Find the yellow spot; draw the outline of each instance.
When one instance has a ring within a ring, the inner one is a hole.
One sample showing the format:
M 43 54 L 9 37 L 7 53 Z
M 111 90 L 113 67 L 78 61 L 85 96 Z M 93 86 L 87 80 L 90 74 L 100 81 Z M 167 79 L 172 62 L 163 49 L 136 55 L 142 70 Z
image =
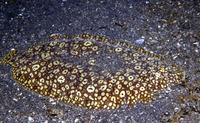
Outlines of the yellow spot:
M 126 85 L 129 83 L 126 81 L 123 83 Z
M 41 67 L 39 66 L 41 65 L 37 64 L 32 66 L 32 70 L 35 71 L 39 69 Z
M 94 76 L 95 73 L 94 72 L 90 72 L 89 75 L 90 76 Z
M 74 50 L 71 50 L 70 54 L 71 53 L 73 55 L 78 55 L 78 52 Z
M 76 77 L 76 75 L 71 75 L 70 78 L 70 80 L 74 80 Z
M 49 63 L 48 67 L 51 68 L 52 67 L 52 63 Z
M 98 97 L 98 94 L 96 93 L 93 95 L 96 97 Z
M 85 78 L 82 82 L 83 84 L 87 84 L 88 80 L 86 79 Z
M 96 46 L 92 47 L 93 52 L 94 51 L 97 51 L 98 50 L 98 46 Z
M 83 45 L 82 50 L 86 50 L 88 48 L 84 46 Z M 84 54 L 87 52 L 82 52 Z
M 134 77 L 133 76 L 129 76 L 128 79 L 130 81 L 134 79 Z
M 75 92 L 75 90 L 71 90 L 70 92 L 71 94 Z
M 80 95 L 82 95 L 80 91 L 77 91 L 76 95 L 80 97 L 82 96 Z
M 123 87 L 121 86 L 123 85 L 119 84 L 117 85 L 118 89 L 121 89 Z
M 65 88 L 63 87 L 61 88 L 64 93 L 65 89 Z
M 105 96 L 105 92 L 101 92 L 101 96 Z
M 155 74 L 157 80 L 161 75 L 161 74 L 157 72 Z
M 55 65 L 59 65 L 60 62 L 57 60 L 52 63 Z
M 73 49 L 77 49 L 79 46 L 80 45 L 74 44 L 73 47 Z
M 44 83 L 45 79 L 44 81 L 44 78 L 41 78 L 40 81 L 42 83 Z
M 59 47 L 61 48 L 65 46 L 65 43 L 63 42 L 61 43 L 60 43 Z
M 56 74 L 60 71 L 58 68 L 54 70 L 53 73 Z
M 109 92 L 112 90 L 108 88 L 107 87 L 106 91 Z
M 66 90 L 69 90 L 69 85 L 66 84 L 65 87 Z
M 125 97 L 125 91 L 121 91 L 119 96 L 122 98 Z
M 107 87 L 112 88 L 113 85 L 111 83 L 107 85 L 109 86 Z
M 27 72 L 30 72 L 30 68 L 27 68 Z
M 54 52 L 50 52 L 51 55 L 53 56 L 55 53 Z
M 114 89 L 116 90 L 114 91 L 117 96 L 119 94 L 119 90 L 118 89 Z
M 112 106 L 112 102 L 111 102 L 107 105 L 111 107 Z
M 50 78 L 52 78 L 54 75 L 55 74 L 50 74 Z
M 96 60 L 95 59 L 91 59 L 88 63 L 91 65 L 95 65 Z
M 94 100 L 94 99 L 90 94 L 89 98 L 90 100 Z M 91 105 L 93 105 L 92 102 Z
M 27 68 L 27 66 L 25 66 L 21 69 L 26 70 Z
M 54 46 L 58 43 L 56 41 L 52 41 L 50 44 L 50 46 Z
M 105 81 L 102 80 L 98 80 L 98 84 L 101 84 Z
M 110 79 L 112 80 L 109 82 L 114 83 L 118 80 L 115 79 Z
M 122 48 L 116 48 L 115 51 L 117 52 L 121 52 L 122 50 Z
M 134 86 L 131 86 L 130 88 L 131 92 L 134 88 Z
M 124 76 L 119 76 L 119 80 L 124 80 Z
M 89 46 L 93 44 L 91 43 L 93 42 L 88 41 L 84 42 L 84 44 L 85 46 Z
M 88 97 L 88 94 L 86 93 L 83 94 L 85 95 L 83 96 Z
M 130 95 L 130 91 L 128 90 L 126 90 L 127 95 Z
M 145 87 L 147 84 L 148 83 L 143 83 L 141 84 Z
M 100 88 L 101 91 L 105 91 L 107 87 L 107 85 L 102 85 Z
M 53 88 L 57 88 L 57 86 L 54 82 L 53 87 Z
M 145 70 L 141 73 L 144 75 L 148 74 L 147 73 L 147 71 Z
M 140 87 L 140 91 L 144 91 L 146 89 L 144 87 Z
M 112 96 L 111 99 L 112 102 L 116 103 L 116 97 L 114 96 Z
M 140 88 L 140 84 L 136 84 L 137 89 L 139 86 Z
M 78 72 L 78 69 L 73 69 L 72 74 L 73 72 L 73 74 Z
M 82 75 L 80 76 L 84 77 L 88 74 L 85 72 L 80 74 Z
M 67 63 L 66 65 L 65 63 L 65 67 L 69 68 L 73 66 L 72 65 L 71 63 Z
M 133 56 L 134 57 L 136 57 L 140 55 L 138 53 L 134 53 Z
M 41 53 L 42 60 L 43 59 L 50 59 L 51 57 L 49 53 L 48 52 L 46 53 Z
M 138 66 L 133 67 L 137 70 L 142 69 L 140 68 L 142 67 Z
M 66 69 L 62 71 L 62 74 L 67 74 L 68 72 L 68 70 Z
M 107 97 L 105 96 L 101 99 L 104 101 L 108 100 L 107 99 Z
M 138 95 L 138 90 L 134 90 L 136 96 L 137 93 Z
M 39 71 L 43 73 L 46 69 L 46 67 L 45 66 L 41 68 L 42 69 Z

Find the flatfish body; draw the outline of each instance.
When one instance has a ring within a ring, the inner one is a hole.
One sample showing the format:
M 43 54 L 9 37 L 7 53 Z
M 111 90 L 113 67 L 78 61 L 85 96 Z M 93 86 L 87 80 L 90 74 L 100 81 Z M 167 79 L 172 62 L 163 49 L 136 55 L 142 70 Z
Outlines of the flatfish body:
M 22 86 L 39 94 L 78 106 L 84 107 L 87 109 L 114 109 L 119 108 L 125 105 L 129 107 L 138 101 L 143 102 L 149 102 L 153 96 L 154 93 L 163 89 L 172 84 L 180 84 L 182 79 L 181 72 L 174 66 L 169 64 L 160 56 L 152 54 L 134 46 L 127 42 L 110 40 L 104 37 L 94 36 L 84 33 L 84 34 L 72 36 L 62 35 L 52 35 L 49 39 L 31 46 L 25 51 L 13 50 L 1 59 L 1 63 L 5 65 L 10 65 L 13 67 L 11 73 L 14 80 L 22 85 Z

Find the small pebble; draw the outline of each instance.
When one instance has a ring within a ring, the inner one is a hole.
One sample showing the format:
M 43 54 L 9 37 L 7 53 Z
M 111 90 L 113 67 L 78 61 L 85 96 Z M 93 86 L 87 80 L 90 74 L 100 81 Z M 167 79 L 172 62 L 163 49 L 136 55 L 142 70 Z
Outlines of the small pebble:
M 139 39 L 135 41 L 135 42 L 139 44 L 143 44 L 144 43 L 144 39 Z

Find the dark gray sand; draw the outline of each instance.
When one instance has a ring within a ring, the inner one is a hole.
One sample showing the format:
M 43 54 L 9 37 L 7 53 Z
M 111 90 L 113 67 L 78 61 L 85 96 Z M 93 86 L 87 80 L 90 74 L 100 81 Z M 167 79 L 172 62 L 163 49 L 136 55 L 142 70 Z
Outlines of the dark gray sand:
M 164 0 L 143 1 L 125 0 L 95 0 L 91 1 L 81 0 L 53 0 L 46 2 L 46 0 L 24 0 L 18 1 L 12 0 L 6 1 L 4 0 L 0 2 L 0 58 L 2 57 L 12 49 L 25 49 L 35 43 L 45 40 L 52 34 L 68 34 L 66 35 L 80 34 L 86 32 L 93 35 L 105 36 L 114 40 L 128 41 L 137 46 L 162 56 L 166 58 L 168 62 L 173 63 L 186 70 L 185 80 L 182 84 L 173 86 L 156 94 L 154 101 L 147 103 L 138 103 L 130 109 L 122 108 L 114 110 L 88 110 L 59 102 L 28 91 L 16 83 L 12 78 L 10 73 L 11 67 L 0 65 L 0 122 L 38 122 L 85 123 L 105 123 L 109 122 L 118 123 L 128 123 L 175 122 L 200 122 L 200 4 L 199 0 L 180 0 L 176 1 Z

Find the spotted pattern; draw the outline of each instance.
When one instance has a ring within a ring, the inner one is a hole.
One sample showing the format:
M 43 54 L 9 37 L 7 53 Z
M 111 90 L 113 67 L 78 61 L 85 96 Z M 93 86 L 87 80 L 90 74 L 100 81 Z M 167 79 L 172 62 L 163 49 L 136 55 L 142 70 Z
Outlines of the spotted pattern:
M 154 93 L 161 90 L 169 85 L 174 83 L 178 84 L 181 83 L 181 73 L 175 66 L 167 64 L 163 58 L 157 55 L 152 54 L 134 46 L 127 42 L 115 41 L 110 40 L 104 37 L 94 36 L 85 33 L 83 34 L 74 36 L 56 35 L 51 36 L 50 39 L 36 44 L 28 48 L 27 51 L 23 51 L 13 50 L 1 59 L 1 63 L 13 66 L 12 72 L 11 72 L 14 79 L 23 86 L 37 93 L 71 104 L 84 107 L 88 109 L 114 109 L 119 108 L 125 105 L 129 107 L 139 101 L 144 102 L 150 101 Z

